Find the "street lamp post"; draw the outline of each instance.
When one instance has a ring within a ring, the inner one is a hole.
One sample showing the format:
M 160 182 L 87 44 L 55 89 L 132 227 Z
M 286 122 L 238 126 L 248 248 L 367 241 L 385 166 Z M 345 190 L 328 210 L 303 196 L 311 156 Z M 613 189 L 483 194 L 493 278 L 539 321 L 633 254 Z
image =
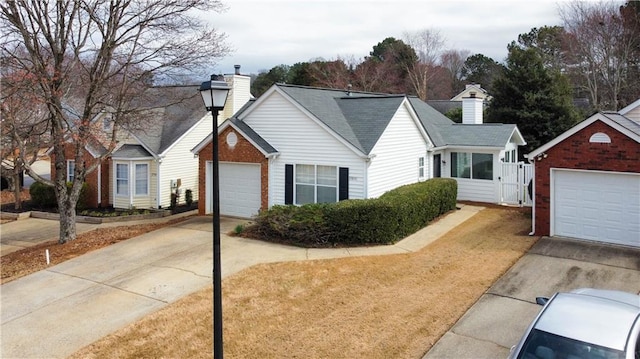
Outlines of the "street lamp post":
M 202 83 L 200 87 L 200 92 L 204 102 L 207 111 L 211 111 L 213 119 L 212 146 L 212 180 L 213 232 L 213 326 L 214 333 L 213 344 L 214 359 L 223 359 L 222 303 L 220 245 L 220 217 L 219 194 L 219 169 L 217 125 L 219 111 L 223 110 L 225 105 L 229 89 L 222 75 L 211 75 L 211 80 Z

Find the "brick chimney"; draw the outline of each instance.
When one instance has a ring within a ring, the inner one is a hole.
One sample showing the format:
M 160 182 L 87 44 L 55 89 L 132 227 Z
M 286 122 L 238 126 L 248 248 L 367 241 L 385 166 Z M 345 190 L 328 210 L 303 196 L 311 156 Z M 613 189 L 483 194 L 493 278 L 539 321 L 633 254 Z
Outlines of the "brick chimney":
M 483 124 L 483 99 L 476 97 L 476 92 L 470 92 L 468 97 L 462 98 L 462 124 Z

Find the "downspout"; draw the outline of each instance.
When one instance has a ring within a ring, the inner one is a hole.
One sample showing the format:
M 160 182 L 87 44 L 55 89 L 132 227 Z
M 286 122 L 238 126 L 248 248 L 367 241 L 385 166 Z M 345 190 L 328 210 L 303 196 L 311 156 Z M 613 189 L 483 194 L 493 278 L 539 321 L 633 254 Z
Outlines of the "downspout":
M 160 166 L 162 162 L 162 158 L 161 157 L 157 157 L 155 161 L 156 163 L 156 208 L 159 209 L 161 208 L 161 185 L 160 187 L 161 179 L 161 175 Z
M 99 166 L 98 164 L 97 178 L 98 194 L 98 206 L 100 207 L 102 206 L 101 187 L 101 173 L 102 161 Z
M 364 195 L 364 199 L 368 199 L 369 198 L 368 187 L 368 167 L 369 163 L 377 156 L 374 154 L 369 154 L 368 156 L 364 157 L 363 166 L 363 176 L 364 182 L 363 187 Z
M 274 185 L 271 185 L 275 182 L 272 178 L 273 168 L 280 154 L 279 152 L 275 152 L 277 153 L 270 154 L 266 156 L 268 160 L 267 186 L 267 197 L 268 195 L 267 204 L 267 209 L 270 209 L 274 203 Z

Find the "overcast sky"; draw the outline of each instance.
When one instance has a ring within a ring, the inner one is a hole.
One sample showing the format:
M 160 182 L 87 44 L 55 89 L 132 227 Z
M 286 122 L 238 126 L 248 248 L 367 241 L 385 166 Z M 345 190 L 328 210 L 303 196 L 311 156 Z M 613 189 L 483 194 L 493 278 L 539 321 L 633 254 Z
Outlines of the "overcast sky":
M 242 74 L 258 73 L 280 64 L 292 65 L 298 62 L 306 62 L 319 57 L 329 60 L 351 57 L 361 59 L 369 54 L 374 45 L 388 37 L 402 38 L 404 31 L 413 32 L 424 29 L 438 30 L 445 41 L 445 48 L 469 50 L 471 54 L 481 53 L 501 63 L 507 56 L 507 45 L 520 34 L 528 32 L 535 27 L 559 25 L 558 2 L 549 0 L 505 1 L 453 0 L 449 1 L 421 0 L 222 0 L 228 9 L 224 12 L 209 14 L 210 20 L 219 31 L 226 33 L 228 42 L 235 51 L 219 62 L 214 71 L 221 73 L 233 73 L 233 64 L 240 64 Z

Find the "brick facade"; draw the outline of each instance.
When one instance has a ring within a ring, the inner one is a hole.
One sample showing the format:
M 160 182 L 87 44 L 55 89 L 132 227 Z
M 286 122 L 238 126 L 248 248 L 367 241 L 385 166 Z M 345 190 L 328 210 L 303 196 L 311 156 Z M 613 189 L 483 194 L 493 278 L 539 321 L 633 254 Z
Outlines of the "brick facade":
M 551 168 L 558 168 L 640 173 L 640 144 L 632 139 L 601 121 L 597 120 L 546 151 L 547 157 L 535 162 L 535 181 L 536 185 L 535 194 L 535 234 L 539 236 L 550 234 L 550 219 L 551 206 L 550 195 L 551 185 L 550 180 Z M 604 133 L 610 137 L 612 143 L 589 143 L 590 137 L 596 133 Z
M 224 162 L 252 163 L 261 165 L 261 211 L 268 208 L 268 169 L 269 160 L 247 140 L 239 133 L 229 126 L 218 136 L 219 146 L 219 161 Z M 199 180 L 199 193 L 198 212 L 201 216 L 206 213 L 206 165 L 207 161 L 212 161 L 212 143 L 208 143 L 198 154 L 199 160 L 199 172 L 198 176 Z M 238 140 L 235 146 L 231 147 L 227 142 L 227 135 L 231 132 L 235 132 Z
M 88 192 L 87 205 L 89 208 L 108 207 L 113 206 L 109 201 L 109 182 L 110 160 L 103 160 L 100 166 L 100 171 L 97 169 L 86 176 L 85 182 L 88 186 Z M 65 155 L 66 159 L 71 159 L 75 157 L 75 150 L 73 144 L 67 144 L 65 147 Z M 55 180 L 56 173 L 55 162 L 55 154 L 51 153 L 51 179 Z M 87 150 L 84 155 L 86 163 L 90 163 L 96 160 Z M 101 199 L 98 198 L 98 177 L 99 171 L 101 176 L 100 182 L 101 186 Z M 64 170 L 66 175 L 66 164 Z

